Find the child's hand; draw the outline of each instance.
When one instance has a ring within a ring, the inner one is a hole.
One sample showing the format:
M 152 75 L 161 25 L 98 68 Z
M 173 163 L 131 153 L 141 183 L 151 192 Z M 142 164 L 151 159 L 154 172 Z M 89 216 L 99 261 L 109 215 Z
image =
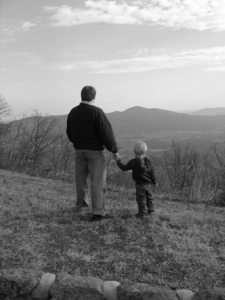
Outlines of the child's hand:
M 119 160 L 120 160 L 120 158 L 119 153 L 113 153 L 113 157 L 116 162 Z

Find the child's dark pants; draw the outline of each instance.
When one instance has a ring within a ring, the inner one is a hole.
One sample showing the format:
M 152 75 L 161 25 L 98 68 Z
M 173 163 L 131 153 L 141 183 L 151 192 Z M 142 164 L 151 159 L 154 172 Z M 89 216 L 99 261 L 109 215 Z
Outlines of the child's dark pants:
M 150 192 L 150 185 L 137 185 L 136 188 L 136 199 L 138 206 L 139 215 L 143 216 L 146 212 L 146 205 L 149 213 L 150 213 L 154 211 L 154 208 L 152 195 Z

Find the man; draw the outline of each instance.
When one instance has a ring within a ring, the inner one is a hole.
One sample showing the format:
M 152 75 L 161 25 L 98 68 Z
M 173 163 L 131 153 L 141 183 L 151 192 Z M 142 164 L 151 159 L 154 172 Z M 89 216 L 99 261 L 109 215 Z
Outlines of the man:
M 76 210 L 79 211 L 83 211 L 88 210 L 88 205 L 87 196 L 88 190 L 87 179 L 90 174 L 91 190 L 92 214 L 92 221 L 97 221 L 109 217 L 105 210 L 104 196 L 103 192 L 106 182 L 106 160 L 104 152 L 105 148 L 114 154 L 114 158 L 117 158 L 118 154 L 118 150 L 112 127 L 103 110 L 95 106 L 94 105 L 96 94 L 95 88 L 91 86 L 85 86 L 81 92 L 81 103 L 70 111 L 67 121 L 67 135 L 69 139 L 73 144 L 76 151 L 75 166 L 75 173 L 77 197 Z

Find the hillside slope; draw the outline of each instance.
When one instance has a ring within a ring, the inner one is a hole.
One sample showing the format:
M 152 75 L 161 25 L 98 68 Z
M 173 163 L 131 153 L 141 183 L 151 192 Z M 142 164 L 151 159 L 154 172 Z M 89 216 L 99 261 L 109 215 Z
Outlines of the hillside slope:
M 155 204 L 156 209 L 155 216 L 138 221 L 134 216 L 137 210 L 134 191 L 128 191 L 109 187 L 106 196 L 106 208 L 115 217 L 112 219 L 91 223 L 88 215 L 78 215 L 74 213 L 75 197 L 74 185 L 66 184 L 62 182 L 30 177 L 26 175 L 0 170 L 0 269 L 21 267 L 33 269 L 41 269 L 47 272 L 56 273 L 62 271 L 72 274 L 94 276 L 106 280 L 115 280 L 120 282 L 134 281 L 168 285 L 176 284 L 180 288 L 188 288 L 194 291 L 202 287 L 213 287 L 218 281 L 222 283 L 225 270 L 225 230 L 224 209 L 200 205 L 193 205 L 156 199 Z

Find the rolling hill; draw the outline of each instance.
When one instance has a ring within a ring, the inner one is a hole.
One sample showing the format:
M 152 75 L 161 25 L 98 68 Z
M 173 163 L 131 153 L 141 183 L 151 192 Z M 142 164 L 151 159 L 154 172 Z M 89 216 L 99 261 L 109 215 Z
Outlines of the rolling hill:
M 190 115 L 183 113 L 179 113 L 167 110 L 157 109 L 149 109 L 138 106 L 136 106 L 121 112 L 117 111 L 106 114 L 112 125 L 117 142 L 126 155 L 133 155 L 133 147 L 137 140 L 144 140 L 147 144 L 150 152 L 160 156 L 163 150 L 170 148 L 172 141 L 179 141 L 183 143 L 188 143 L 194 146 L 199 150 L 203 150 L 211 147 L 215 143 L 225 142 L 225 115 L 211 116 Z M 64 133 L 66 130 L 67 115 L 57 115 L 59 116 L 54 116 L 58 122 L 58 124 Z M 32 117 L 26 118 L 29 127 L 32 128 Z M 51 116 L 48 116 L 49 120 Z
M 190 113 L 191 115 L 195 115 L 210 116 L 225 115 L 225 107 L 219 107 L 215 108 L 204 108 Z
M 149 109 L 138 106 L 136 106 L 121 112 L 118 111 L 106 114 L 112 125 L 114 132 L 117 137 L 132 136 L 140 134 L 147 134 L 154 133 L 162 131 L 199 131 L 214 130 L 220 127 L 225 127 L 225 116 L 221 115 L 217 116 L 193 116 L 188 114 L 182 113 L 178 113 L 171 111 L 159 109 Z M 56 116 L 60 124 L 65 128 L 66 126 L 67 115 L 63 115 L 59 116 Z
M 149 109 L 138 106 L 136 106 L 121 112 L 117 111 L 106 114 L 112 125 L 117 141 L 122 149 L 126 149 L 124 153 L 129 154 L 133 153 L 133 145 L 138 140 L 144 140 L 152 152 L 159 154 L 164 150 L 169 148 L 172 140 L 176 140 L 187 143 L 188 142 L 200 150 L 203 150 L 209 147 L 216 142 L 225 140 L 225 115 L 209 116 L 192 115 L 154 108 L 155 109 Z M 62 115 L 60 116 L 56 116 L 62 128 L 66 128 L 67 115 Z
M 136 106 L 122 112 L 115 112 L 107 114 L 116 134 L 120 136 L 125 134 L 132 135 L 136 134 L 164 131 L 201 131 L 205 130 L 214 129 L 220 126 L 225 126 L 225 116 L 205 117 L 207 116 L 191 116 L 187 114 L 182 113 L 178 113 L 166 110 L 156 109 L 148 109 Z

